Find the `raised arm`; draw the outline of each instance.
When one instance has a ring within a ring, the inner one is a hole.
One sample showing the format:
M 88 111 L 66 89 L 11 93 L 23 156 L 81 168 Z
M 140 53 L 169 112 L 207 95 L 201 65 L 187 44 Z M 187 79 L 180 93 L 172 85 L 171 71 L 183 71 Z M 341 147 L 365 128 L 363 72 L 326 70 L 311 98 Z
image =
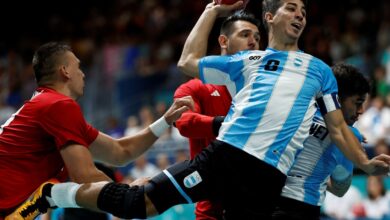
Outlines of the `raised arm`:
M 104 133 L 100 133 L 94 142 L 91 144 L 90 149 L 94 159 L 119 166 L 124 165 L 136 158 L 150 148 L 162 133 L 164 133 L 167 128 L 180 117 L 182 113 L 190 109 L 193 109 L 193 101 L 190 95 L 182 98 L 176 99 L 172 105 L 164 115 L 164 116 L 145 129 L 132 136 L 119 139 L 114 139 Z
M 370 160 L 368 158 L 363 148 L 357 139 L 352 132 L 348 127 L 344 120 L 341 110 L 337 110 L 328 113 L 324 116 L 326 124 L 330 134 L 332 140 L 348 159 L 352 161 L 355 165 L 364 171 L 368 174 L 373 175 L 381 175 L 389 173 L 390 156 L 386 155 L 381 155 Z
M 215 2 L 209 3 L 193 28 L 185 42 L 181 56 L 178 62 L 178 68 L 185 74 L 192 77 L 199 77 L 199 73 L 198 66 L 199 60 L 206 55 L 208 38 L 217 17 L 224 16 L 228 15 L 231 11 L 239 9 L 243 7 L 243 1 L 239 1 L 232 5 L 216 5 Z

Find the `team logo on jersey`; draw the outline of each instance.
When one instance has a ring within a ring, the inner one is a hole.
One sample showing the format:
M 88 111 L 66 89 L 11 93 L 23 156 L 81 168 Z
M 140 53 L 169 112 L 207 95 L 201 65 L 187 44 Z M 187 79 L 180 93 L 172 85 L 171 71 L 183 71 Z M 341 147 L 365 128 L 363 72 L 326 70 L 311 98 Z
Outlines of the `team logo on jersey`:
M 191 188 L 197 185 L 201 182 L 202 182 L 202 179 L 199 173 L 197 172 L 199 171 L 195 171 L 189 175 L 185 177 L 183 182 L 185 187 L 190 188 Z
M 216 97 L 220 96 L 220 94 L 216 89 L 215 91 L 211 93 L 211 96 L 218 96 Z
M 296 65 L 297 67 L 302 65 L 303 61 L 301 59 L 297 58 L 295 58 L 294 63 L 295 67 Z

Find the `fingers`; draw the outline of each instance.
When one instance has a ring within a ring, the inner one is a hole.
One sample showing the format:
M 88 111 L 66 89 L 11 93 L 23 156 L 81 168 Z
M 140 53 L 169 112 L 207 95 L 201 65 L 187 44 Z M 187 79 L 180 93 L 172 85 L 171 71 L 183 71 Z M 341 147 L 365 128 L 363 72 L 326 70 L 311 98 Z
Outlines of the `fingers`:
M 388 155 L 381 155 L 374 157 L 370 162 L 373 168 L 372 172 L 369 172 L 369 174 L 374 175 L 387 175 L 389 172 L 389 168 Z
M 390 164 L 390 156 L 385 154 L 381 154 L 375 157 L 374 158 L 374 159 L 382 161 L 388 164 L 389 166 Z
M 173 111 L 170 115 L 166 117 L 167 122 L 171 124 L 177 120 L 177 119 L 181 117 L 182 113 L 189 110 L 189 107 L 187 106 L 182 106 L 177 109 L 173 110 Z
M 231 10 L 241 9 L 243 7 L 244 3 L 244 1 L 237 1 L 237 2 L 231 5 L 229 6 L 231 6 Z
M 179 114 L 179 116 L 184 112 L 190 109 L 188 106 L 184 106 L 180 107 L 180 108 L 176 110 L 175 114 Z
M 173 106 L 177 107 L 176 106 L 180 108 L 180 107 L 185 106 L 187 106 L 189 109 L 194 110 L 194 102 L 191 96 L 186 96 L 184 97 L 183 97 L 176 99 L 173 105 Z
M 362 142 L 364 143 L 368 143 L 367 140 L 367 139 L 363 134 L 362 138 L 363 138 Z
M 223 4 L 218 4 L 214 5 L 214 6 L 217 11 L 219 17 L 224 17 L 228 16 L 233 12 L 239 10 L 244 9 L 245 6 L 244 1 L 240 0 L 242 1 L 238 1 L 233 4 L 229 5 Z
M 167 122 L 167 123 L 171 124 L 177 120 L 181 115 L 184 112 L 189 110 L 190 109 L 194 111 L 194 102 L 191 96 L 184 96 L 186 97 L 177 98 L 172 105 L 164 115 L 165 119 Z

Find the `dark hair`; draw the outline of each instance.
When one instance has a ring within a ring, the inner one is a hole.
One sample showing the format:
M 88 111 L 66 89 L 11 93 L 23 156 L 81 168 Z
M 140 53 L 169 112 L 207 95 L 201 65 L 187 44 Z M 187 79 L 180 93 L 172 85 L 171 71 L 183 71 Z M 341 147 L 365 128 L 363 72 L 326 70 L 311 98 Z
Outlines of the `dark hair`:
M 358 96 L 364 95 L 370 91 L 370 86 L 368 81 L 358 69 L 351 65 L 343 63 L 339 63 L 332 66 L 332 70 L 336 78 L 338 86 L 340 99 L 355 95 L 360 95 Z
M 51 79 L 51 76 L 53 76 L 56 70 L 55 69 L 59 62 L 61 56 L 65 54 L 67 51 L 71 51 L 71 47 L 63 43 L 55 42 L 49 42 L 39 47 L 34 54 L 32 62 L 32 65 L 34 72 L 37 84 L 40 85 L 44 85 L 47 81 Z
M 223 35 L 229 36 L 232 32 L 232 25 L 237 21 L 246 21 L 253 24 L 257 27 L 259 28 L 260 24 L 260 21 L 254 17 L 255 16 L 244 11 L 237 11 L 237 12 L 230 16 L 225 19 L 222 24 L 220 30 L 220 34 L 225 34 Z
M 267 33 L 269 30 L 268 25 L 266 20 L 265 19 L 265 13 L 269 12 L 274 15 L 278 9 L 282 6 L 284 0 L 263 0 L 262 5 L 262 19 L 264 27 Z M 307 0 L 300 0 L 304 3 L 305 7 L 307 4 Z

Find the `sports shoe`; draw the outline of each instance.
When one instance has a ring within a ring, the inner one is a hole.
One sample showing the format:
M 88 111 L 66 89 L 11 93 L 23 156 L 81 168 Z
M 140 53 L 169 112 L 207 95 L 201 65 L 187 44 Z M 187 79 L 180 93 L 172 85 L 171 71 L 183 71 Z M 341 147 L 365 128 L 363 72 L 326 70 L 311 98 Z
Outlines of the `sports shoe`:
M 50 206 L 49 202 L 46 200 L 46 196 L 50 196 L 51 187 L 56 183 L 60 182 L 59 181 L 55 179 L 51 179 L 46 182 L 40 185 L 36 191 L 20 206 L 12 213 L 10 215 L 6 216 L 5 220 L 33 220 L 39 215 L 47 212 L 49 208 L 55 208 Z

